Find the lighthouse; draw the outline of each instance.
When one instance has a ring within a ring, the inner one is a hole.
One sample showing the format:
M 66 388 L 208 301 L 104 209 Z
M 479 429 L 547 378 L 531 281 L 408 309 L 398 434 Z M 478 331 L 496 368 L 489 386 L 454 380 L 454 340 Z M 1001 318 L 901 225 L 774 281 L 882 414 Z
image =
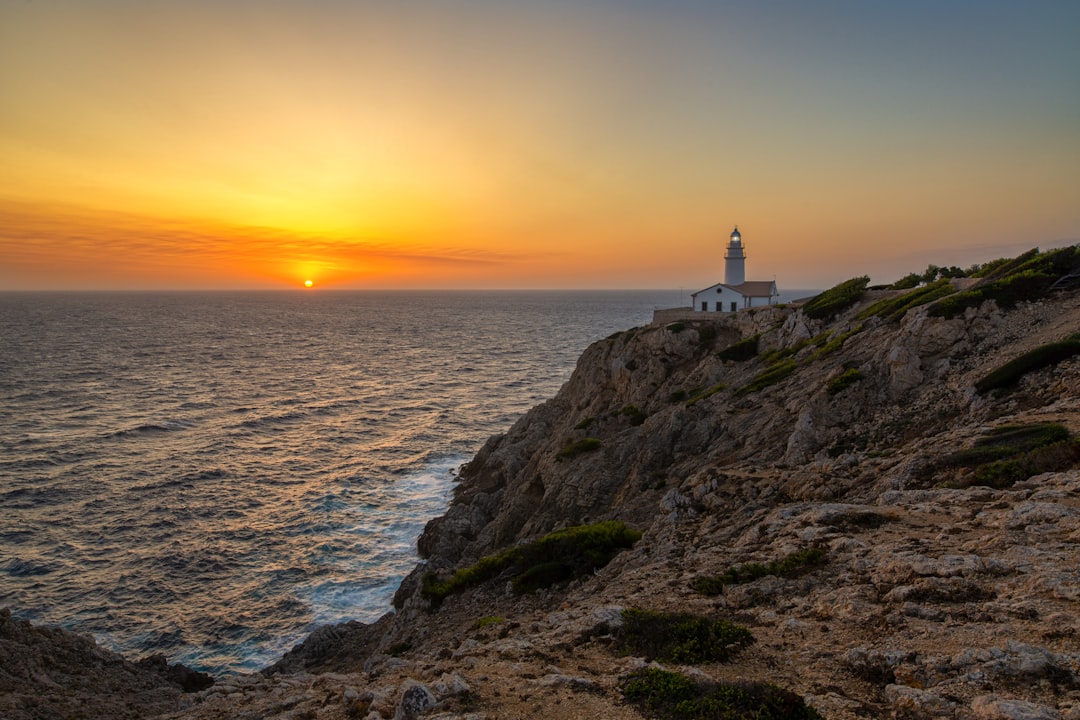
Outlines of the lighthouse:
M 736 224 L 734 231 L 731 233 L 725 256 L 725 277 L 724 284 L 730 286 L 738 286 L 745 282 L 745 256 L 740 233 Z

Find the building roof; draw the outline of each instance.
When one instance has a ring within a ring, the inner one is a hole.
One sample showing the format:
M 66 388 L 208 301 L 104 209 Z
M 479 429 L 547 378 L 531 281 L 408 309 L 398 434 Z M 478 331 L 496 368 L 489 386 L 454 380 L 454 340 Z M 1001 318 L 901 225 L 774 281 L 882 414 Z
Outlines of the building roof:
M 746 282 L 730 287 L 746 297 L 771 297 L 775 292 L 775 281 L 746 281 Z
M 737 285 L 728 285 L 723 283 L 719 283 L 691 294 L 693 298 L 703 293 L 715 290 L 719 288 L 725 288 L 745 297 L 750 297 L 759 298 L 764 297 L 768 298 L 779 294 L 775 289 L 775 281 L 748 281 Z

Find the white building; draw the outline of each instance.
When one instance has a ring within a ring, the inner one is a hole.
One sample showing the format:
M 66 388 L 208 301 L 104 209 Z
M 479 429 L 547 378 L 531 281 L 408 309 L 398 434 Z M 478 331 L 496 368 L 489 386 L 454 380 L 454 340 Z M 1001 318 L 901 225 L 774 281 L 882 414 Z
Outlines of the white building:
M 745 254 L 741 236 L 736 225 L 731 235 L 725 254 L 725 267 L 724 282 L 716 284 L 692 294 L 692 306 L 695 310 L 707 312 L 734 312 L 740 309 L 774 304 L 779 295 L 775 281 L 745 281 Z

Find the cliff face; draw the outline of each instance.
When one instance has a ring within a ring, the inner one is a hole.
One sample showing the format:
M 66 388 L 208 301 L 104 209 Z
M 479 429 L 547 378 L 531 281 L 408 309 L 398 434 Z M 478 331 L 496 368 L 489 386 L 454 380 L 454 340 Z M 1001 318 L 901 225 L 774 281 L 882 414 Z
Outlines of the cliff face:
M 996 367 L 1080 331 L 1080 290 L 1066 290 L 1005 310 L 989 299 L 947 319 L 924 304 L 890 319 L 867 310 L 900 292 L 871 292 L 840 314 L 816 320 L 799 308 L 764 308 L 717 320 L 645 326 L 594 343 L 558 396 L 530 411 L 503 435 L 493 437 L 464 469 L 449 512 L 429 524 L 418 544 L 425 561 L 405 580 L 395 599 L 396 612 L 371 625 L 352 623 L 321 630 L 263 675 L 225 680 L 170 718 L 267 717 L 620 718 L 642 717 L 621 696 L 623 678 L 652 659 L 622 655 L 611 645 L 624 608 L 687 612 L 744 624 L 757 641 L 730 663 L 675 667 L 698 679 L 772 682 L 805 697 L 825 717 L 1080 718 L 1080 450 L 1061 434 L 1080 434 L 1080 355 L 1058 357 L 1000 390 L 976 388 Z M 449 596 L 436 611 L 421 590 L 425 574 L 446 577 L 484 557 L 561 528 L 613 518 L 644 532 L 642 539 L 595 574 L 531 594 L 515 595 L 502 577 Z M 813 549 L 820 563 L 706 591 L 707 581 L 746 563 L 768 564 Z

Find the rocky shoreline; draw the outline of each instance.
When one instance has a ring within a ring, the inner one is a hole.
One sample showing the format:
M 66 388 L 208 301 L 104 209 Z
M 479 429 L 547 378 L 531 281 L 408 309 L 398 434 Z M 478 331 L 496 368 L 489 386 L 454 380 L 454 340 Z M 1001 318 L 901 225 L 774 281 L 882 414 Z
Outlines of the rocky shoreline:
M 223 679 L 189 694 L 154 668 L 122 660 L 78 636 L 0 619 L 4 639 L 17 638 L 34 662 L 0 662 L 0 715 L 16 719 L 45 717 L 272 718 L 642 718 L 625 693 L 627 678 L 644 668 L 665 668 L 701 683 L 766 682 L 794 693 L 825 718 L 1080 719 L 1080 468 L 1072 455 L 1080 429 L 1080 354 L 1032 369 L 1006 388 L 978 392 L 976 386 L 1001 366 L 1080 332 L 1080 291 L 1064 288 L 1021 303 L 984 299 L 949 317 L 930 302 L 891 316 L 880 309 L 914 290 L 870 290 L 836 313 L 817 318 L 798 307 L 759 308 L 725 318 L 652 325 L 614 335 L 589 347 L 561 392 L 491 440 L 463 470 L 448 513 L 430 523 L 418 543 L 424 562 L 400 585 L 392 612 L 373 624 L 350 623 L 321 629 L 263 673 Z M 516 594 L 505 575 L 468 587 L 433 608 L 424 577 L 447 578 L 492 554 L 563 528 L 614 519 L 643 532 L 642 539 L 593 573 L 528 594 Z M 728 662 L 674 662 L 620 652 L 617 639 L 625 610 L 633 608 L 730 620 L 752 632 L 754 642 Z M 1070 438 L 1016 455 L 1020 468 L 971 461 L 1001 437 L 1046 432 Z M 813 548 L 821 562 L 788 572 L 779 561 Z M 94 686 L 53 659 L 93 666 Z M 718 580 L 752 564 L 759 575 L 725 583 Z

